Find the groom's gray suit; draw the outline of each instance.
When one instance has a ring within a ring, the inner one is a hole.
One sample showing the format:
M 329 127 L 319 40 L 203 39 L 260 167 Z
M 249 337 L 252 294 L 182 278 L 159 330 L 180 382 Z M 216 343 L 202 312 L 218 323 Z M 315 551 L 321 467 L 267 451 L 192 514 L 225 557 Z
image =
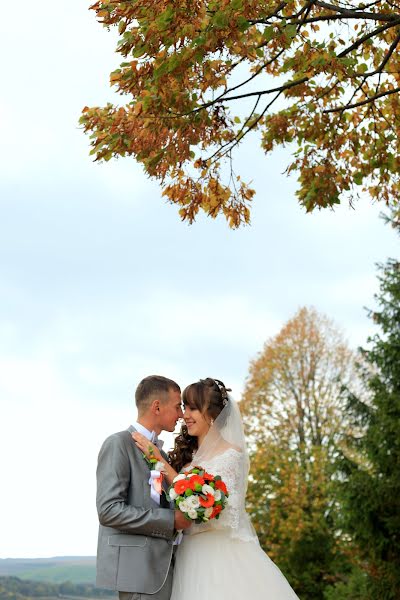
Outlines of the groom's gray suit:
M 105 440 L 99 453 L 97 472 L 97 509 L 100 523 L 98 541 L 96 586 L 119 591 L 121 598 L 129 598 L 133 600 L 150 595 L 155 600 L 169 600 L 172 582 L 172 563 L 174 528 L 174 513 L 162 494 L 160 506 L 151 498 L 149 482 L 149 467 L 130 435 L 135 430 L 132 426 L 127 430 L 113 434 Z M 131 592 L 126 597 L 122 592 Z

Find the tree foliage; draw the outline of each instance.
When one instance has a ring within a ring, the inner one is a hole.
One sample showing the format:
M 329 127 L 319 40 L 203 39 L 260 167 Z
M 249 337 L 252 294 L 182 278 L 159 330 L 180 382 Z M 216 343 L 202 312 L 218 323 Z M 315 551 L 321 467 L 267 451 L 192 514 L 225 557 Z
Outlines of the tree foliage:
M 243 405 L 246 411 L 247 432 L 252 441 L 262 445 L 270 441 L 283 442 L 290 448 L 302 451 L 306 456 L 308 448 L 323 446 L 329 448 L 342 428 L 344 419 L 343 410 L 346 396 L 344 386 L 352 381 L 354 377 L 353 356 L 342 336 L 331 320 L 312 308 L 303 307 L 289 320 L 275 337 L 267 341 L 262 352 L 250 365 L 250 371 L 245 390 Z
M 298 173 L 298 199 L 308 212 L 317 207 L 332 207 L 346 197 L 351 203 L 360 190 L 367 190 L 372 197 L 387 203 L 398 200 L 400 189 L 400 113 L 399 109 L 400 71 L 400 6 L 394 1 L 284 0 L 173 0 L 99 0 L 91 7 L 105 27 L 116 26 L 120 35 L 117 50 L 126 60 L 111 75 L 111 84 L 128 100 L 124 106 L 84 107 L 81 121 L 86 132 L 91 132 L 92 151 L 97 160 L 130 155 L 142 163 L 147 174 L 161 180 L 165 197 L 179 206 L 182 219 L 192 222 L 201 208 L 213 218 L 222 212 L 233 228 L 250 219 L 249 207 L 254 192 L 234 170 L 233 155 L 238 145 L 253 131 L 259 130 L 262 150 L 268 155 L 277 146 L 290 145 L 293 153 L 286 171 Z
M 335 447 L 347 422 L 342 413 L 346 398 L 343 383 L 350 385 L 354 375 L 352 354 L 332 322 L 314 309 L 301 308 L 277 335 L 266 343 L 263 350 L 251 365 L 241 405 L 252 452 L 252 463 L 248 494 L 248 507 L 261 542 L 266 551 L 279 565 L 303 600 L 321 600 L 325 590 L 335 582 L 337 573 L 347 569 L 346 546 L 335 533 L 335 512 L 331 476 L 335 459 Z
M 339 468 L 343 481 L 341 488 L 343 512 L 343 525 L 358 546 L 363 567 L 368 576 L 368 599 L 393 600 L 400 598 L 400 375 L 400 262 L 390 259 L 385 266 L 381 268 L 380 291 L 376 298 L 379 307 L 369 315 L 380 328 L 380 333 L 369 339 L 370 348 L 363 351 L 366 366 L 362 370 L 363 381 L 368 391 L 368 400 L 350 393 L 348 409 L 354 425 L 353 430 L 358 433 L 348 438 L 347 445 L 339 463 Z

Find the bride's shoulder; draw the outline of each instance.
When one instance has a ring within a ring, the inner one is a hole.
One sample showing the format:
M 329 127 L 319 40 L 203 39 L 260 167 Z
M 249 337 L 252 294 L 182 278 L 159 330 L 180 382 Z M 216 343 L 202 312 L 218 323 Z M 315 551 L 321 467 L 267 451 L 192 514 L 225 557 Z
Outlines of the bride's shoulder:
M 218 449 L 218 451 L 215 456 L 215 458 L 224 457 L 227 455 L 237 455 L 242 456 L 243 454 L 243 450 L 239 447 L 235 445 L 224 442 Z

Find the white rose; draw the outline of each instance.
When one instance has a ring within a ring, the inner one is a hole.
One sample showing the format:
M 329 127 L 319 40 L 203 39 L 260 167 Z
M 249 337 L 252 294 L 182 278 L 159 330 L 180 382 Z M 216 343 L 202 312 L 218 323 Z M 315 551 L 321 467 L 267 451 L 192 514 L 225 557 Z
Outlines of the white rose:
M 174 501 L 178 496 L 178 495 L 172 487 L 169 493 L 169 496 L 172 501 Z
M 185 500 L 188 505 L 191 509 L 196 509 L 200 506 L 200 502 L 198 496 L 194 495 L 190 496 Z
M 154 469 L 160 472 L 165 474 L 166 472 L 165 466 L 163 462 L 158 460 L 154 467 Z
M 183 512 L 188 512 L 190 508 L 187 502 L 187 500 L 184 500 L 179 503 L 179 509 Z
M 211 507 L 209 507 L 205 509 L 204 516 L 208 519 L 211 515 L 213 511 L 213 508 Z
M 203 494 L 211 494 L 213 497 L 215 493 L 215 490 L 210 486 L 206 484 L 205 483 L 202 487 L 202 490 Z
M 188 512 L 188 516 L 192 519 L 194 520 L 197 519 L 197 512 L 194 508 L 190 508 Z
M 215 490 L 214 496 L 216 501 L 222 500 L 221 499 L 221 491 L 219 490 Z
M 173 483 L 174 483 L 178 481 L 186 478 L 186 475 L 184 474 L 179 474 L 173 479 Z

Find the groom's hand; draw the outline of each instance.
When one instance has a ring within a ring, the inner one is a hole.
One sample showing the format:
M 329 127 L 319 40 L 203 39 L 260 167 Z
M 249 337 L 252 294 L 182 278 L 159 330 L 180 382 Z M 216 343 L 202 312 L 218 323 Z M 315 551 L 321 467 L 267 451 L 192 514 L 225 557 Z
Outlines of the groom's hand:
M 189 528 L 191 526 L 191 522 L 187 519 L 185 517 L 181 511 L 176 509 L 175 514 L 175 530 L 181 530 Z

